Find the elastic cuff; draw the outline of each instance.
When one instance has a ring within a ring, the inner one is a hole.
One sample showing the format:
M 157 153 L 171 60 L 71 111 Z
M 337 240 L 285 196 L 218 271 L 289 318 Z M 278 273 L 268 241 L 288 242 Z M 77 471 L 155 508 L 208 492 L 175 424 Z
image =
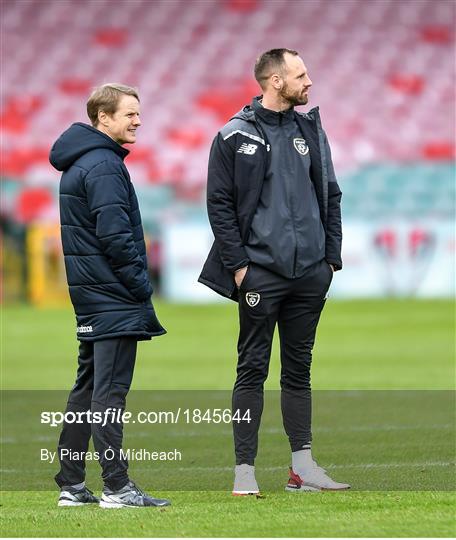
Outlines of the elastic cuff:
M 236 458 L 236 464 L 237 466 L 245 464 L 252 466 L 254 466 L 254 458 Z
M 115 492 L 120 490 L 126 486 L 129 482 L 130 481 L 128 476 L 123 476 L 120 478 L 104 482 L 104 486 L 110 490 Z

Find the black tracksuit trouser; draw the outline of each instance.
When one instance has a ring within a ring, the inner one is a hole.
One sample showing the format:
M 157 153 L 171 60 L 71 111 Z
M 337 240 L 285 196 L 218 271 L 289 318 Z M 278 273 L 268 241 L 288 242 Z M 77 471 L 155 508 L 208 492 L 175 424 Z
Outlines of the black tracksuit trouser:
M 91 342 L 80 342 L 76 382 L 69 395 L 66 412 L 84 412 L 89 410 L 103 414 L 109 408 L 124 410 L 126 399 L 132 380 L 136 356 L 137 338 L 127 336 Z M 88 449 L 90 437 L 92 436 L 95 449 L 99 456 L 99 461 L 102 468 L 102 476 L 105 486 L 113 490 L 120 490 L 128 481 L 128 464 L 120 452 L 123 438 L 123 424 L 115 419 L 114 423 L 109 416 L 107 424 L 90 422 L 76 423 L 64 423 L 58 446 L 58 454 L 61 468 L 55 479 L 59 487 L 79 484 L 85 480 L 85 462 L 84 455 Z M 63 450 L 71 450 L 72 454 L 68 456 Z
M 253 464 L 257 453 L 259 429 L 263 407 L 263 386 L 268 374 L 269 364 L 274 330 L 277 322 L 279 330 L 281 358 L 281 405 L 284 428 L 289 440 L 292 452 L 309 446 L 311 441 L 311 396 L 310 373 L 313 346 L 318 322 L 332 278 L 333 272 L 327 261 L 323 260 L 306 269 L 304 275 L 295 279 L 287 279 L 256 264 L 250 264 L 239 291 L 239 310 L 240 330 L 238 344 L 237 378 L 234 386 L 232 403 L 233 411 L 239 410 L 241 419 L 249 408 L 251 421 L 233 422 L 236 464 Z

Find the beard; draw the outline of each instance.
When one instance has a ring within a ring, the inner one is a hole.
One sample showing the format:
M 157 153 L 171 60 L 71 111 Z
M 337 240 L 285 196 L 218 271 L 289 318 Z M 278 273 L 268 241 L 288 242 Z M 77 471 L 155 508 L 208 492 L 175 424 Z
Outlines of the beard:
M 298 91 L 292 92 L 289 90 L 288 86 L 285 82 L 280 92 L 280 95 L 283 101 L 287 103 L 292 107 L 307 104 L 308 100 L 308 96 L 303 93 L 302 91 Z

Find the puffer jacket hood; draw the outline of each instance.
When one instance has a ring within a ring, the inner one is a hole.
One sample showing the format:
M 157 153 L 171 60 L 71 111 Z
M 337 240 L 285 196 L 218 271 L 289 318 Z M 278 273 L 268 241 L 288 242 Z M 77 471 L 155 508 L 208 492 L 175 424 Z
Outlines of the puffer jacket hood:
M 50 153 L 50 163 L 59 171 L 66 171 L 72 166 L 75 161 L 85 154 L 93 150 L 105 148 L 114 151 L 123 160 L 130 152 L 121 146 L 108 136 L 97 129 L 87 124 L 78 122 L 71 125 L 57 140 L 52 147 Z

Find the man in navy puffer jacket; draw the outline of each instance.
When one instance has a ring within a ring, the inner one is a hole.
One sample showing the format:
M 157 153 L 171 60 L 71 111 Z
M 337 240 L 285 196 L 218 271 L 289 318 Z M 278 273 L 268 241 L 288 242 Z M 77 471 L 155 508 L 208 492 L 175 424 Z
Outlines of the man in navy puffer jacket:
M 77 325 L 77 337 L 80 342 L 77 378 L 68 400 L 67 411 L 98 413 L 103 418 L 112 409 L 124 410 L 126 397 L 132 381 L 138 340 L 147 340 L 166 332 L 157 319 L 151 302 L 152 288 L 148 275 L 145 245 L 138 202 L 127 170 L 123 162 L 129 152 L 122 145 L 136 142 L 136 130 L 141 124 L 137 89 L 117 84 L 106 84 L 94 90 L 87 103 L 87 112 L 92 124 L 75 123 L 56 140 L 51 150 L 50 161 L 55 168 L 63 172 L 60 184 L 60 210 L 62 243 L 70 295 L 75 310 Z M 137 488 L 128 478 L 128 464 L 122 453 L 122 423 L 116 419 L 105 424 L 93 422 L 65 423 L 59 441 L 60 470 L 55 479 L 61 490 L 58 506 L 78 506 L 82 504 L 99 502 L 101 507 L 142 506 L 165 506 L 169 501 L 152 498 Z M 104 490 L 100 501 L 85 487 L 85 458 L 91 434 L 103 472 Z

